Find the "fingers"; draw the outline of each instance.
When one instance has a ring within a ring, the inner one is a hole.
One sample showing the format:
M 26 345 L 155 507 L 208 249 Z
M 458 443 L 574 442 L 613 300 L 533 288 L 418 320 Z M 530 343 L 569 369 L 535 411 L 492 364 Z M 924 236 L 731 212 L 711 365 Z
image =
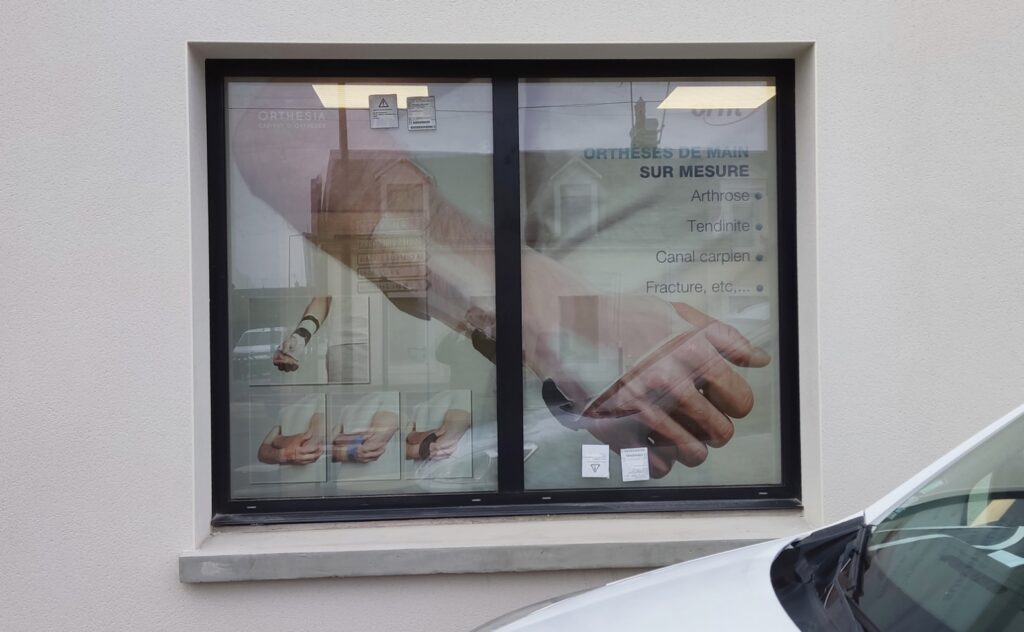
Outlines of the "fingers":
M 639 411 L 636 417 L 656 435 L 656 442 L 662 444 L 669 444 L 675 447 L 677 460 L 687 466 L 694 467 L 704 462 L 708 454 L 708 449 L 706 445 L 659 408 L 640 400 L 638 404 Z
M 385 451 L 385 446 L 382 446 L 375 448 L 362 445 L 356 449 L 356 460 L 361 463 L 365 463 L 377 460 Z
M 298 454 L 289 461 L 289 464 L 298 465 L 309 465 L 314 463 L 319 459 L 322 454 L 322 450 L 321 450 L 314 454 Z
M 274 445 L 274 441 L 275 443 L 281 435 L 281 425 L 276 425 L 267 434 L 261 444 L 267 444 Z
M 654 435 L 655 445 L 648 447 L 649 474 L 653 479 L 660 479 L 667 475 L 671 470 L 677 459 L 677 449 L 672 445 L 660 445 L 664 442 L 660 436 Z
M 297 360 L 290 355 L 279 350 L 278 350 L 273 353 L 272 360 L 273 364 L 280 370 L 284 372 L 292 372 L 298 370 L 299 364 Z
M 750 343 L 748 339 L 733 327 L 725 324 L 684 303 L 671 303 L 675 310 L 683 319 L 698 328 L 702 329 L 707 338 L 720 354 L 737 366 L 762 367 L 769 363 L 771 358 L 768 353 Z
M 273 447 L 280 451 L 279 463 L 283 464 L 306 465 L 313 463 L 324 454 L 324 443 L 322 435 L 314 435 L 312 431 L 308 430 L 304 433 L 293 435 L 278 435 L 272 442 Z
M 767 365 L 771 358 L 767 352 L 751 344 L 748 339 L 733 327 L 717 321 L 705 328 L 704 332 L 706 337 L 721 355 L 737 366 L 752 367 L 762 367 Z
M 690 380 L 681 380 L 669 388 L 667 394 L 657 403 L 678 423 L 690 430 L 692 434 L 712 447 L 722 447 L 731 439 L 735 431 L 734 423 L 705 397 Z
M 634 399 L 648 399 L 651 391 L 660 396 L 673 389 L 685 389 L 687 381 L 700 389 L 703 398 L 710 402 L 721 414 L 736 418 L 743 418 L 752 410 L 754 402 L 753 392 L 746 380 L 733 369 L 706 338 L 697 336 L 673 350 L 672 354 L 634 377 L 632 385 L 627 385 L 629 396 Z M 692 397 L 692 393 L 680 392 L 677 396 L 677 405 L 700 406 L 700 400 Z M 710 412 L 697 409 L 696 414 L 706 419 Z M 684 410 L 683 415 L 688 416 Z
M 457 442 L 447 443 L 435 442 L 430 445 L 430 454 L 432 459 L 445 459 L 451 457 L 454 453 L 459 443 Z
M 705 398 L 724 414 L 734 418 L 743 418 L 752 410 L 754 402 L 753 392 L 748 383 L 720 357 L 716 355 L 709 358 L 694 377 L 694 382 L 701 387 Z

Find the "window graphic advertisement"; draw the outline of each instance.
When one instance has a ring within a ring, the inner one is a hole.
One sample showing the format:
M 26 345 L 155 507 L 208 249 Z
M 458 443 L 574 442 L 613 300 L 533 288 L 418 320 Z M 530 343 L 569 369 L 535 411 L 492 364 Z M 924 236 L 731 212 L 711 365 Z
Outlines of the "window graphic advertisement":
M 208 66 L 211 168 L 211 278 L 215 521 L 224 524 L 330 515 L 330 519 L 589 511 L 665 510 L 701 506 L 793 506 L 799 502 L 797 451 L 791 62 L 663 62 L 654 65 L 569 62 L 536 68 L 515 63 L 211 62 Z

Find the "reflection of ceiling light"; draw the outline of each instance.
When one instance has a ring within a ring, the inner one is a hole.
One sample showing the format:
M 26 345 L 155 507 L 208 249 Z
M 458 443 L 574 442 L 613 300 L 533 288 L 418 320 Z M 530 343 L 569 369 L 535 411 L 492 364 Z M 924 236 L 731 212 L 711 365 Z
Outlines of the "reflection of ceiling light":
M 368 109 L 370 95 L 398 94 L 398 107 L 404 110 L 407 106 L 407 97 L 429 96 L 427 85 L 369 84 L 313 84 L 313 88 L 325 108 Z
M 775 86 L 708 86 L 683 86 L 675 88 L 656 109 L 754 109 L 759 107 L 775 96 Z

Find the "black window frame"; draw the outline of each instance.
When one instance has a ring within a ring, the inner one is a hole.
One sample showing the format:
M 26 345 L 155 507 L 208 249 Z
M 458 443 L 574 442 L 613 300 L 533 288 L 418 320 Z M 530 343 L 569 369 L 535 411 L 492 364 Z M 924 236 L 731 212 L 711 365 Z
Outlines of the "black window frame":
M 212 495 L 213 525 L 237 525 L 450 517 L 791 508 L 801 507 L 799 424 L 796 228 L 795 114 L 794 63 L 793 59 L 497 60 L 313 60 L 211 59 L 205 63 L 209 211 Z M 232 500 L 230 491 L 229 398 L 230 358 L 228 333 L 229 275 L 227 218 L 226 83 L 231 78 L 337 77 L 401 77 L 490 78 L 493 90 L 495 255 L 497 329 L 496 380 L 498 407 L 498 488 L 496 492 L 253 500 Z M 520 234 L 518 82 L 522 79 L 630 77 L 744 77 L 773 76 L 776 83 L 776 113 L 778 256 L 781 483 L 770 485 L 565 490 L 525 490 L 523 460 L 501 456 L 521 453 L 523 436 Z

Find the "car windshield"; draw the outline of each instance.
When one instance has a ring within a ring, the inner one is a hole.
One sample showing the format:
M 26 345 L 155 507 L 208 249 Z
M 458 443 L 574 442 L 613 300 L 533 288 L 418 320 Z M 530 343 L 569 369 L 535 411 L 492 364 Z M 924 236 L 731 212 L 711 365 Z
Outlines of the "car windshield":
M 867 542 L 852 597 L 870 626 L 883 630 L 1024 630 L 1024 419 L 1023 415 L 942 471 L 876 525 Z
M 266 330 L 250 330 L 244 333 L 240 338 L 236 346 L 238 347 L 257 346 L 276 346 L 281 342 L 282 336 L 282 331 L 274 329 Z

